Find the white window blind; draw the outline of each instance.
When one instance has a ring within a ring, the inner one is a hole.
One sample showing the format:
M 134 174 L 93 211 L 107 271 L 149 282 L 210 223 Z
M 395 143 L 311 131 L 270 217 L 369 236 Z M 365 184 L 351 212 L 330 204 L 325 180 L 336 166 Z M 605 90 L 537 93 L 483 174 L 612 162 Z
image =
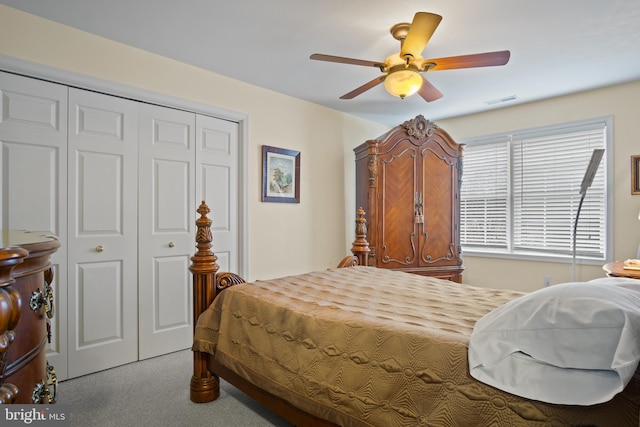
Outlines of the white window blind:
M 464 251 L 481 252 L 499 252 L 537 256 L 571 256 L 573 252 L 573 229 L 580 199 L 580 187 L 593 150 L 597 148 L 606 148 L 606 121 L 532 131 L 468 142 L 465 151 L 461 195 L 461 243 Z M 576 255 L 583 258 L 606 259 L 606 152 L 593 181 L 587 192 L 581 209 L 576 238 Z
M 508 246 L 509 206 L 509 150 L 508 141 L 497 141 L 489 144 L 468 145 L 465 149 L 463 163 L 463 183 L 461 189 L 461 237 L 462 245 L 477 246 L 488 248 L 497 248 L 506 250 Z

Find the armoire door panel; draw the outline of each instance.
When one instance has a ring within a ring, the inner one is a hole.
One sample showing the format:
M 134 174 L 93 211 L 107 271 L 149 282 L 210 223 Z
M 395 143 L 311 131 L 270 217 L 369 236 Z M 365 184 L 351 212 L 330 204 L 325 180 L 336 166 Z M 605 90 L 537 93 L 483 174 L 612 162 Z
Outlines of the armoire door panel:
M 199 200 L 205 200 L 211 209 L 209 217 L 212 221 L 213 251 L 219 257 L 218 262 L 222 269 L 221 260 L 225 253 L 227 257 L 225 271 L 239 271 L 239 254 L 238 216 L 240 199 L 238 188 L 239 128 L 237 123 L 202 115 L 198 115 L 196 119 L 196 155 L 198 167 L 196 174 L 196 192 Z
M 416 165 L 417 150 L 411 146 L 407 146 L 403 149 L 399 149 L 392 155 L 386 155 L 380 156 L 380 167 L 378 183 L 381 191 L 379 203 L 380 205 L 378 222 L 379 244 L 377 248 L 378 263 L 393 268 L 413 266 L 417 264 L 417 253 L 418 237 L 414 223 L 414 210 L 417 192 L 416 181 L 417 170 Z
M 55 367 L 58 380 L 67 379 L 67 219 L 67 118 L 68 90 L 66 86 L 29 78 L 0 71 L 0 165 L 2 169 L 0 176 L 0 226 L 5 229 L 21 229 L 52 232 L 60 240 L 61 246 L 51 257 L 54 276 L 52 287 L 54 295 L 54 316 L 51 320 L 51 333 L 52 343 L 47 346 L 47 359 Z
M 137 267 L 138 217 L 137 213 L 138 121 L 138 106 L 135 102 L 102 94 L 69 88 L 69 129 L 68 146 L 69 188 L 69 270 L 74 272 L 69 278 L 69 298 L 75 305 L 69 308 L 69 339 L 76 344 L 69 349 L 69 378 L 138 360 L 138 282 Z
M 143 359 L 187 348 L 191 345 L 193 329 L 191 310 L 191 279 L 189 270 L 190 256 L 194 253 L 196 207 L 195 194 L 195 114 L 152 105 L 142 104 L 140 108 L 139 151 L 139 211 L 140 219 L 139 242 L 139 358 Z
M 424 223 L 421 235 L 421 253 L 420 266 L 429 266 L 454 265 L 458 264 L 456 249 L 452 243 L 456 241 L 455 217 L 457 174 L 457 159 L 451 158 L 440 149 L 439 145 L 430 143 L 421 153 L 421 173 L 423 193 L 423 203 Z M 436 233 L 438 234 L 438 238 L 429 238 Z

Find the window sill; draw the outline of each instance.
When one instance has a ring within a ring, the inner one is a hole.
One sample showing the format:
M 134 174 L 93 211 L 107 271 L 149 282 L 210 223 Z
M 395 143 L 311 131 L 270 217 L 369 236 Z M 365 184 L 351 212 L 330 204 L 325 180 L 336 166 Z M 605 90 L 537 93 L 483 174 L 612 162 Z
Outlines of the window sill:
M 547 262 L 571 264 L 573 263 L 573 257 L 562 255 L 542 254 L 522 252 L 518 253 L 508 253 L 495 250 L 496 251 L 486 250 L 481 251 L 475 250 L 465 250 L 463 249 L 461 253 L 462 257 L 498 258 L 498 259 L 527 261 L 538 262 Z M 600 266 L 607 262 L 604 258 L 576 257 L 575 262 L 580 265 L 598 265 Z

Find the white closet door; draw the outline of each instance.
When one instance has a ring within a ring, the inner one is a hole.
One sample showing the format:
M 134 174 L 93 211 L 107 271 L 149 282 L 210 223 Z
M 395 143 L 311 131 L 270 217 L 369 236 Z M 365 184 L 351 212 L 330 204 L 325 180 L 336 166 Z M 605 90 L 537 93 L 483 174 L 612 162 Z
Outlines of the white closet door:
M 190 258 L 195 251 L 195 146 L 195 114 L 151 105 L 142 105 L 140 114 L 139 181 L 139 358 L 143 359 L 191 347 L 193 334 L 190 263 Z
M 137 284 L 137 181 L 138 104 L 128 100 L 71 88 L 69 92 L 69 135 L 68 139 L 69 197 L 69 378 L 138 360 Z
M 60 238 L 61 248 L 50 258 L 54 269 L 54 316 L 51 322 L 52 330 L 52 340 L 47 349 L 47 359 L 55 368 L 58 379 L 62 380 L 67 378 L 66 342 L 67 276 L 66 245 L 67 228 L 66 217 L 67 185 L 66 173 L 67 159 L 67 87 L 0 71 L 0 156 L 2 168 L 0 190 L 2 207 L 0 211 L 1 228 L 51 232 Z M 29 310 L 28 303 L 23 302 L 23 310 Z
M 220 271 L 230 271 L 238 274 L 239 262 L 239 225 L 238 221 L 239 205 L 238 189 L 239 157 L 239 127 L 238 123 L 206 116 L 198 115 L 196 119 L 196 155 L 197 163 L 196 184 L 197 204 L 204 199 L 212 211 L 208 217 L 213 221 L 211 226 L 213 242 L 212 249 L 218 258 L 217 262 L 220 266 Z

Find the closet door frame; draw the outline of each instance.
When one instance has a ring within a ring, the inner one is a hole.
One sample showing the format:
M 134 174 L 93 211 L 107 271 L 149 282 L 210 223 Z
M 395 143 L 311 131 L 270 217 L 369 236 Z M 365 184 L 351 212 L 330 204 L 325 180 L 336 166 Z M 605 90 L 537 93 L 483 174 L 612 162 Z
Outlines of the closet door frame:
M 96 91 L 115 96 L 119 96 L 140 101 L 183 110 L 237 122 L 239 127 L 238 178 L 238 239 L 239 245 L 238 252 L 239 256 L 237 273 L 246 278 L 248 271 L 248 218 L 247 185 L 248 163 L 248 115 L 176 97 L 170 96 L 131 86 L 105 80 L 22 60 L 4 55 L 0 55 L 0 70 L 11 72 L 83 89 Z

